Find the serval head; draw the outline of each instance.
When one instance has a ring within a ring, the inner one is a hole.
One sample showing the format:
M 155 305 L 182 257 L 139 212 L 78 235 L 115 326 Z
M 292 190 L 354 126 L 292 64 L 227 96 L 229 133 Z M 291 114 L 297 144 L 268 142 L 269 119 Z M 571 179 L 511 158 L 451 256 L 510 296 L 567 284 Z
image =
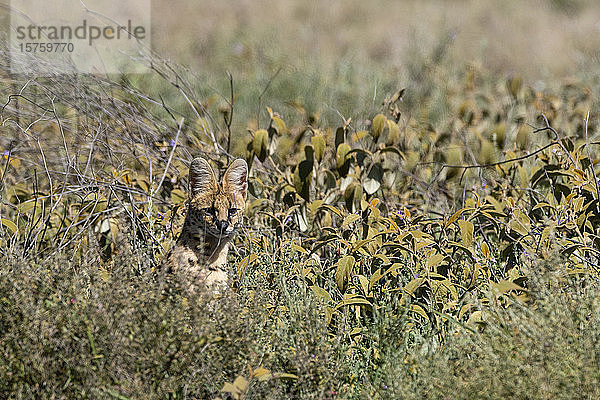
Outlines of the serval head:
M 201 158 L 195 158 L 190 165 L 189 176 L 189 207 L 187 217 L 188 227 L 193 235 L 203 236 L 208 235 L 219 240 L 231 238 L 237 229 L 242 225 L 243 215 L 247 193 L 248 166 L 243 159 L 237 159 L 232 162 L 219 182 L 213 170 L 207 161 Z

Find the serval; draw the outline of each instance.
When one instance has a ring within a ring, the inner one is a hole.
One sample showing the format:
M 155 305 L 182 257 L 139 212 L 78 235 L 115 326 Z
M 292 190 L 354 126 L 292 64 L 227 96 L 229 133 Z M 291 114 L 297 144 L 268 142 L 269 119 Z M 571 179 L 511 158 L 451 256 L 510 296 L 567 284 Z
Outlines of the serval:
M 189 199 L 187 213 L 182 231 L 174 247 L 166 258 L 166 268 L 170 272 L 182 275 L 192 289 L 203 284 L 210 288 L 226 287 L 228 279 L 227 273 L 223 267 L 226 262 L 230 242 L 242 224 L 247 193 L 248 169 L 247 163 L 242 159 L 237 159 L 232 162 L 219 181 L 209 163 L 201 158 L 195 158 L 191 163 L 189 171 Z

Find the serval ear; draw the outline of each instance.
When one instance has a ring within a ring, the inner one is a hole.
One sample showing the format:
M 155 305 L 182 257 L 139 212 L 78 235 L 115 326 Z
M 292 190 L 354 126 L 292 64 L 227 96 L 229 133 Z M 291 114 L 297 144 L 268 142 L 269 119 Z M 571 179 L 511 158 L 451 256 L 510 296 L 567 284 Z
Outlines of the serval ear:
M 223 188 L 225 192 L 233 192 L 241 195 L 245 201 L 247 196 L 248 167 L 246 161 L 242 159 L 236 159 L 231 164 L 226 171 L 223 177 Z
M 189 172 L 189 189 L 190 199 L 200 194 L 210 192 L 217 192 L 217 180 L 214 171 L 208 162 L 201 158 L 196 158 L 191 161 Z

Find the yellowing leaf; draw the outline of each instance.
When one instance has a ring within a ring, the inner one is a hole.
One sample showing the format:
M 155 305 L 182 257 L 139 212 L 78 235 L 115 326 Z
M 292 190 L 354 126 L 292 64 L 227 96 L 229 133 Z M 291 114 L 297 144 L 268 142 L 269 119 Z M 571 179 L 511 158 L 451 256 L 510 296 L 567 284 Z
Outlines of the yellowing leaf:
M 182 190 L 178 189 L 173 189 L 170 194 L 172 203 L 175 204 L 179 204 L 185 201 L 187 197 L 185 193 Z
M 289 373 L 275 373 L 272 375 L 276 378 L 283 379 L 298 379 L 297 375 Z
M 314 149 L 315 158 L 316 158 L 319 163 L 322 160 L 326 145 L 326 142 L 323 136 L 314 136 L 311 138 L 311 142 Z
M 512 219 L 509 223 L 509 227 L 516 232 L 523 236 L 527 236 L 529 234 L 529 230 L 525 227 L 521 221 L 516 219 Z
M 447 228 L 449 226 L 459 218 L 462 213 L 467 209 L 465 208 L 463 208 L 454 213 L 448 220 L 444 226 L 444 228 Z
M 361 217 L 361 216 L 357 214 L 350 214 L 345 217 L 343 222 L 341 226 L 341 230 L 346 229 L 353 223 L 362 218 Z
M 336 282 L 339 290 L 342 291 L 344 290 L 346 283 L 351 277 L 353 267 L 355 263 L 355 257 L 348 255 L 346 255 L 339 260 L 336 272 Z
M 358 275 L 358 278 L 362 289 L 365 296 L 368 296 L 369 294 L 369 280 L 363 275 Z
M 238 389 L 240 392 L 245 393 L 248 389 L 249 384 L 247 380 L 244 377 L 238 376 L 234 381 L 233 383 L 234 387 Z
M 415 278 L 405 285 L 404 289 L 403 287 L 403 292 L 411 297 L 414 292 L 417 289 L 425 282 L 425 278 Z
M 503 280 L 497 283 L 493 282 L 491 282 L 491 284 L 492 288 L 496 291 L 503 294 L 508 292 L 512 290 L 526 291 L 526 289 L 522 287 L 511 281 L 505 280 Z
M 329 293 L 324 289 L 320 287 L 314 285 L 310 287 L 313 292 L 319 299 L 323 300 L 327 303 L 328 303 L 332 301 L 332 299 Z
M 429 268 L 435 267 L 439 264 L 441 263 L 444 258 L 445 257 L 441 254 L 437 253 L 427 259 L 427 264 Z
M 281 134 L 283 134 L 287 132 L 287 127 L 284 121 L 280 118 L 276 116 L 274 116 L 272 117 L 273 123 L 274 123 L 278 133 Z
M 264 368 L 260 367 L 253 371 L 252 375 L 254 378 L 258 378 L 261 381 L 263 381 L 271 377 L 271 375 L 270 371 Z
M 352 135 L 352 138 L 354 142 L 358 141 L 362 139 L 369 134 L 367 133 L 369 132 L 362 130 L 360 131 L 358 131 Z
M 476 307 L 472 304 L 464 304 L 461 308 L 458 315 L 458 319 L 460 320 L 465 314 L 467 312 L 473 308 Z
M 395 263 L 387 269 L 385 273 L 385 274 L 392 273 L 396 272 L 396 271 L 404 266 L 403 264 L 399 263 Z
M 420 306 L 416 304 L 411 304 L 410 307 L 410 311 L 414 312 L 421 316 L 428 321 L 429 321 L 429 318 L 427 314 L 424 309 Z
M 476 310 L 470 315 L 466 323 L 467 326 L 471 326 L 475 324 L 484 322 L 482 313 L 480 310 Z
M 371 194 L 375 193 L 379 188 L 380 188 L 381 184 L 380 182 L 374 179 L 370 178 L 366 178 L 363 183 L 363 187 L 364 187 L 366 193 Z
M 374 117 L 371 128 L 371 133 L 375 140 L 377 140 L 383 131 L 385 126 L 386 118 L 383 114 L 378 114 Z
M 106 268 L 100 267 L 98 271 L 98 273 L 100 277 L 104 282 L 108 282 L 110 279 L 110 273 Z
M 253 263 L 257 258 L 257 254 L 252 253 L 242 259 L 238 266 L 238 280 L 240 280 L 241 281 L 249 265 Z
M 487 243 L 483 242 L 481 248 L 483 256 L 487 259 L 490 255 L 489 246 L 488 247 Z
M 458 223 L 461 233 L 461 235 L 462 241 L 465 247 L 469 247 L 472 245 L 473 241 L 473 234 L 474 228 L 473 224 L 469 221 L 465 220 L 459 220 Z
M 13 234 L 16 234 L 18 229 L 16 224 L 10 220 L 3 218 L 1 219 L 0 220 L 0 224 L 3 225 L 11 231 L 12 231 Z
M 345 143 L 341 143 L 338 147 L 336 153 L 336 165 L 337 169 L 339 169 L 343 167 L 347 159 L 347 156 L 350 151 L 351 150 L 349 145 Z
M 380 267 L 371 277 L 371 278 L 369 282 L 368 291 L 370 292 L 373 288 L 376 282 L 383 277 L 384 273 L 383 275 L 382 271 Z
M 252 144 L 252 148 L 255 155 L 263 162 L 266 157 L 267 150 L 268 144 L 268 133 L 265 129 L 261 129 L 257 131 L 256 130 Z
M 337 304 L 335 308 L 338 309 L 344 306 L 351 305 L 365 305 L 372 306 L 372 305 L 369 301 L 362 297 L 353 297 L 348 299 L 344 299 L 344 300 Z
M 397 144 L 400 138 L 400 129 L 396 122 L 395 122 L 391 120 L 387 120 L 388 130 L 388 134 L 386 140 L 386 144 L 388 145 L 392 145 Z
M 292 244 L 291 247 L 295 250 L 301 253 L 306 254 L 309 252 L 301 246 L 294 244 Z

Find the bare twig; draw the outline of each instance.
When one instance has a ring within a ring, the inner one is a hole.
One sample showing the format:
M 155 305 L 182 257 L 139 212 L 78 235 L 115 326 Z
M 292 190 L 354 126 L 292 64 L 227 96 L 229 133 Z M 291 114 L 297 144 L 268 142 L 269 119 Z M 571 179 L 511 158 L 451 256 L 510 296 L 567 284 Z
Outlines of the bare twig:
M 162 185 L 170 165 L 176 148 L 177 146 L 179 136 L 181 132 L 184 121 L 184 118 L 181 118 L 178 128 L 170 154 L 166 165 L 164 171 L 158 184 L 155 190 L 151 190 L 150 197 L 154 196 L 155 194 L 159 192 L 160 188 Z
M 283 68 L 283 67 L 280 66 L 271 78 L 270 78 L 265 87 L 261 93 L 258 98 L 257 120 L 257 124 L 259 128 L 260 126 L 260 114 L 262 107 L 262 99 L 265 93 L 266 93 L 274 79 L 277 77 Z
M 431 164 L 439 165 L 443 168 L 461 168 L 465 169 L 480 168 L 487 168 L 505 164 L 526 159 L 531 157 L 555 145 L 559 145 L 561 144 L 554 141 L 538 149 L 531 153 L 522 156 L 504 160 L 492 163 L 484 164 L 457 165 L 442 163 L 438 161 L 432 161 L 419 163 L 416 165 L 433 165 Z
M 227 140 L 227 151 L 228 163 L 230 160 L 230 154 L 231 134 L 232 136 L 231 130 L 231 126 L 233 118 L 234 108 L 234 91 L 233 78 L 230 72 L 226 72 L 228 77 L 230 86 L 230 100 L 228 101 L 229 107 L 229 115 L 228 119 L 226 114 L 224 117 L 228 135 Z
M 568 157 L 573 167 L 577 167 L 575 161 L 568 150 L 565 148 L 560 139 L 560 137 L 558 133 L 554 128 L 550 126 L 549 122 L 545 114 L 541 115 L 545 122 L 546 126 L 538 129 L 534 130 L 534 134 L 535 133 L 547 130 L 551 131 L 554 135 L 555 137 L 554 139 L 556 143 L 560 146 L 563 151 Z
M 600 190 L 598 180 L 595 171 L 594 166 L 594 162 L 591 157 L 589 146 L 588 129 L 588 125 L 590 112 L 588 110 L 584 124 L 584 129 L 586 144 L 586 150 L 589 162 L 589 166 L 591 170 L 594 181 L 596 192 L 596 208 L 598 213 L 600 214 Z

